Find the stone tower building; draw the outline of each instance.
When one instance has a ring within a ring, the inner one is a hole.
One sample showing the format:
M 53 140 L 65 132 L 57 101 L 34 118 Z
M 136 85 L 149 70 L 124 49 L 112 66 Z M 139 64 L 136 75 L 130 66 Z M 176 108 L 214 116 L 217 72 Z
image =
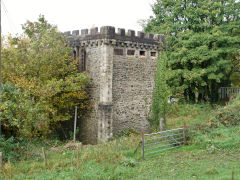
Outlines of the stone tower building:
M 80 140 L 86 143 L 94 144 L 107 141 L 111 137 L 120 133 L 125 129 L 148 130 L 149 126 L 147 119 L 152 101 L 152 97 L 154 86 L 154 76 L 157 66 L 158 51 L 162 48 L 158 45 L 160 41 L 165 42 L 165 37 L 162 35 L 144 34 L 142 31 L 135 35 L 135 31 L 129 30 L 126 34 L 124 29 L 118 29 L 118 32 L 115 32 L 115 28 L 110 26 L 105 26 L 100 28 L 100 33 L 97 28 L 87 29 L 81 30 L 81 36 L 78 30 L 72 32 L 65 32 L 74 50 L 73 56 L 79 60 L 80 70 L 84 71 L 90 75 L 92 84 L 90 90 L 91 97 L 90 101 L 93 107 L 86 117 L 80 120 Z

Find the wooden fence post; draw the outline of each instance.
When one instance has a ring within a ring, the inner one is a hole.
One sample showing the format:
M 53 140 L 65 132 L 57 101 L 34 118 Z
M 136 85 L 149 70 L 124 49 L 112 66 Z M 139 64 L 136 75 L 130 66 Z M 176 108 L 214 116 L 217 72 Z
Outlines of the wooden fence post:
M 232 180 L 234 180 L 234 171 L 232 171 Z
M 141 145 L 142 142 L 140 141 L 137 146 L 134 152 L 135 155 L 138 149 Z
M 119 143 L 117 139 L 116 140 L 116 151 L 119 152 Z
M 143 131 L 141 131 L 142 145 L 142 156 L 144 159 L 144 135 Z
M 77 119 L 77 105 L 75 108 L 75 113 L 74 124 L 74 128 L 73 141 L 76 142 L 76 133 Z
M 2 162 L 3 162 L 2 159 L 2 152 L 0 152 L 0 173 L 2 170 L 3 165 Z
M 46 155 L 44 147 L 42 147 L 42 153 L 44 161 L 45 167 L 46 169 L 47 165 Z
M 80 156 L 80 148 L 78 144 L 77 147 L 77 168 L 79 168 L 79 164 Z
M 183 135 L 184 141 L 184 145 L 186 145 L 186 134 L 187 126 L 185 122 L 184 124 Z
M 79 163 L 79 152 L 80 150 L 79 145 L 77 145 L 77 160 Z

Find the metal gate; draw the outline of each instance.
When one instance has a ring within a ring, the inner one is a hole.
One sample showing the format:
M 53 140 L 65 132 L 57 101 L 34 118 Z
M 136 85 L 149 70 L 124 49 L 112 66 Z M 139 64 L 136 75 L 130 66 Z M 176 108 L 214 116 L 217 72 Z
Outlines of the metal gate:
M 169 130 L 163 131 L 155 133 L 149 134 L 144 134 L 143 131 L 141 135 L 142 137 L 142 156 L 144 157 L 145 155 L 163 151 L 176 148 L 184 144 L 186 144 L 186 133 L 187 127 L 185 123 L 184 126 L 185 127 Z

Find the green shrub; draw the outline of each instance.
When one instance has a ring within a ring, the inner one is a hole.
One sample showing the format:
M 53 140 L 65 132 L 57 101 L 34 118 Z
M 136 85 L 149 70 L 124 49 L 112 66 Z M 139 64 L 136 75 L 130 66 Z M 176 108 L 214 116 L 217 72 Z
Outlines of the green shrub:
M 235 126 L 237 127 L 227 127 L 217 128 L 207 132 L 208 133 L 202 134 L 204 133 L 196 133 L 195 137 L 194 138 L 194 143 L 205 148 L 211 153 L 213 153 L 218 150 L 223 149 L 227 150 L 238 149 L 240 148 L 240 133 L 239 126 Z
M 38 138 L 32 139 L 32 141 L 27 140 L 29 139 L 23 138 L 19 138 L 13 137 L 7 138 L 3 136 L 0 136 L 0 150 L 3 154 L 3 159 L 6 163 L 6 161 L 15 162 L 22 160 L 38 160 L 42 159 L 42 147 L 44 147 L 47 149 L 51 147 L 55 147 L 63 144 L 61 142 L 57 140 L 47 140 L 43 141 Z
M 40 103 L 35 103 L 33 99 L 24 91 L 21 91 L 18 87 L 6 84 L 3 84 L 1 99 L 2 99 L 2 102 L 0 106 L 0 118 L 4 130 L 7 134 L 8 136 L 8 132 L 13 133 L 14 136 L 27 137 L 31 137 L 39 133 L 39 128 L 44 118 L 45 121 L 49 119 L 45 116 L 45 112 L 41 107 L 44 105 Z
M 239 131 L 240 123 L 240 96 L 239 96 L 229 102 L 226 106 L 217 108 L 215 112 L 213 112 L 209 115 L 209 119 L 207 122 L 203 122 L 192 125 L 192 126 L 189 132 L 189 136 L 191 139 L 192 143 L 197 144 L 207 149 L 210 153 L 214 153 L 216 151 L 220 149 L 224 149 L 228 150 L 235 149 L 239 149 L 240 147 L 240 129 Z
M 14 137 L 12 137 L 8 139 L 6 139 L 2 136 L 0 136 L 0 152 L 4 153 L 3 154 L 3 160 L 5 161 L 9 160 L 11 161 L 19 158 L 19 153 L 17 152 L 19 147 L 19 141 L 18 143 Z
M 6 161 L 15 162 L 19 160 L 26 160 L 40 158 L 40 153 L 37 151 L 36 150 L 38 147 L 39 143 L 37 142 L 31 142 L 25 139 L 22 139 L 20 140 L 16 138 L 12 137 L 8 138 L 8 139 L 2 136 L 0 138 L 0 152 L 4 153 L 3 154 L 3 161 Z M 41 149 L 40 147 L 39 149 Z
M 120 165 L 121 164 L 126 167 L 135 167 L 136 165 L 136 161 L 134 159 L 130 159 L 129 157 L 129 159 L 125 158 L 124 160 L 120 161 Z
M 211 117 L 208 123 L 211 128 L 215 128 L 220 126 L 222 125 L 227 127 L 231 126 L 235 126 L 240 125 L 240 96 L 237 96 L 237 97 L 229 102 L 230 103 L 223 107 L 221 107 L 215 112 L 213 117 Z

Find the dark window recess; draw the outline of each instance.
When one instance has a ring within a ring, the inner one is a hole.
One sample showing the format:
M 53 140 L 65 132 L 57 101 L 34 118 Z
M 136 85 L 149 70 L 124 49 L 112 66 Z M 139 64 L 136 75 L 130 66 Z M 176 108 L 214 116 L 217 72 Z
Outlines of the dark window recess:
M 156 52 L 151 52 L 151 56 L 153 57 L 156 57 Z
M 117 55 L 123 55 L 123 49 L 114 49 L 114 54 Z
M 134 55 L 135 54 L 135 50 L 128 50 L 127 53 L 127 55 Z
M 81 48 L 77 46 L 76 49 L 76 57 L 79 58 L 79 52 L 80 54 L 79 50 Z
M 140 51 L 140 56 L 145 56 L 145 51 Z
M 77 58 L 77 54 L 75 50 L 73 50 L 73 56 L 75 60 Z
M 86 53 L 85 49 L 82 49 L 81 52 L 81 57 L 82 67 L 82 71 L 86 71 Z

